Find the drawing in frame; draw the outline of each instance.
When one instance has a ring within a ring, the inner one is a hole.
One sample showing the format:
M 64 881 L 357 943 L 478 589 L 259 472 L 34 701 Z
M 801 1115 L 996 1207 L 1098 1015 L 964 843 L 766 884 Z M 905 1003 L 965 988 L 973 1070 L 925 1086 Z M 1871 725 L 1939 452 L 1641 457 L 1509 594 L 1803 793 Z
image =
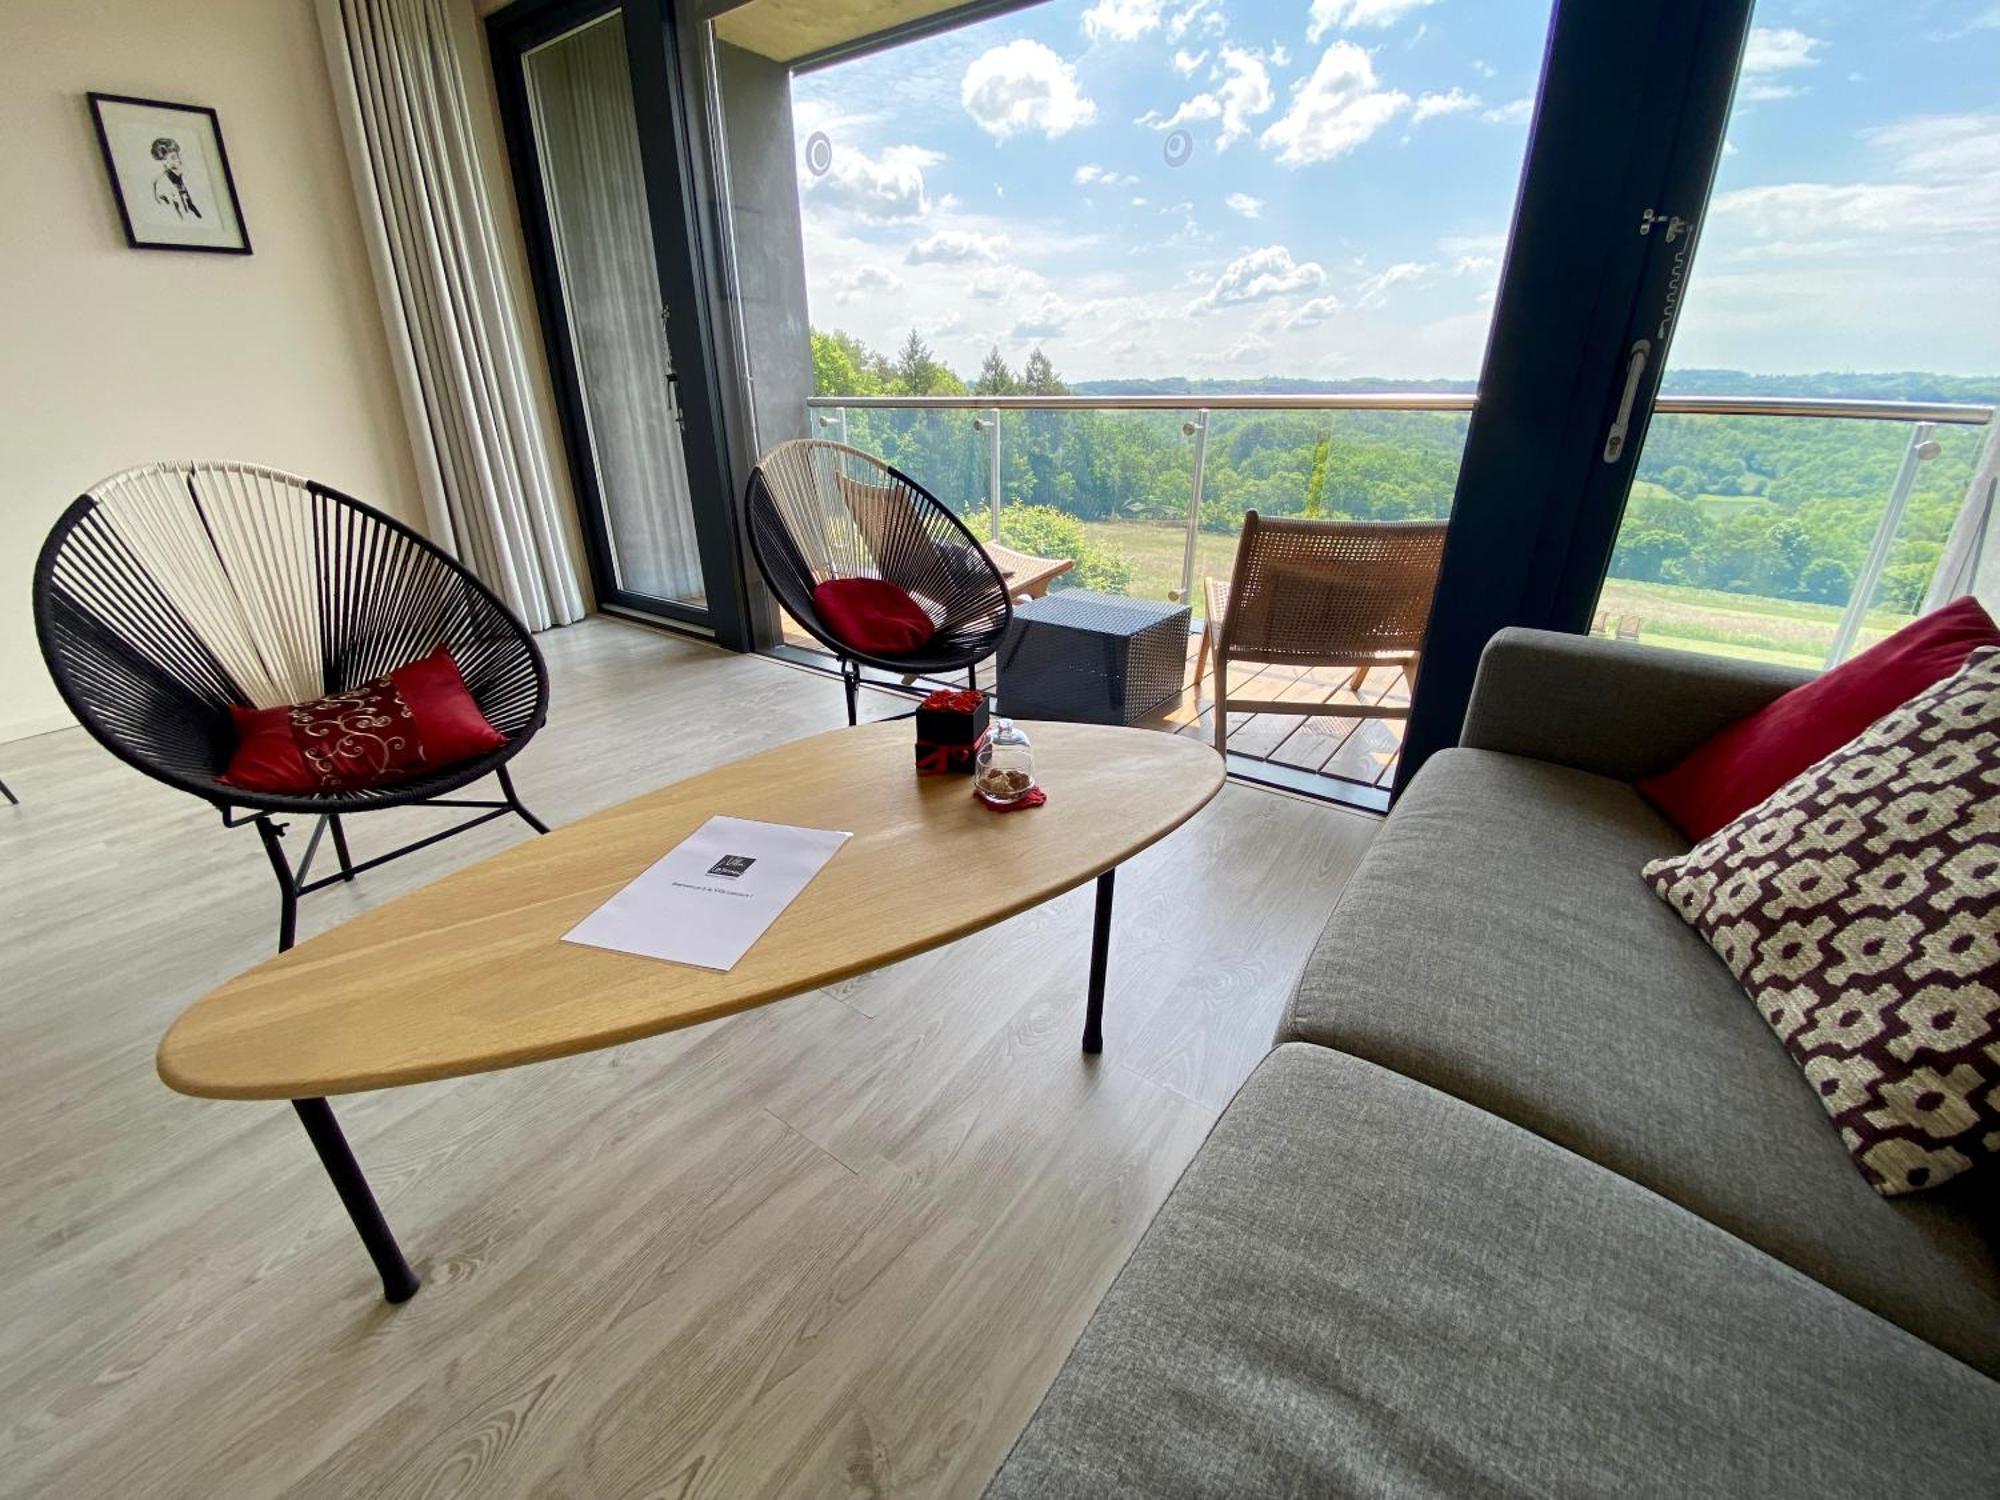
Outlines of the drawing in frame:
M 249 255 L 251 247 L 223 143 L 218 117 L 212 108 L 95 92 L 88 96 L 107 172 L 130 247 L 137 249 L 161 249 Z

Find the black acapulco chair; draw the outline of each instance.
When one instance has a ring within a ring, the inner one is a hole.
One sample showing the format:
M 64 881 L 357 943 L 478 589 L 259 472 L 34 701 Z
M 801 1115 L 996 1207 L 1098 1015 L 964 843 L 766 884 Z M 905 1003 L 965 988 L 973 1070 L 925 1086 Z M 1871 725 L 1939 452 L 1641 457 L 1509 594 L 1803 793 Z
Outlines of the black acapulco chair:
M 214 804 L 226 826 L 255 825 L 281 891 L 279 951 L 293 946 L 299 897 L 511 812 L 541 833 L 548 830 L 519 800 L 506 765 L 546 720 L 549 688 L 545 665 L 525 626 L 491 591 L 457 562 L 396 519 L 317 482 L 253 465 L 176 461 L 136 467 L 99 483 L 64 511 L 41 550 L 32 587 L 41 652 L 68 707 L 95 739 L 134 768 Z M 269 795 L 220 782 L 237 740 L 228 706 L 275 707 L 349 691 L 442 646 L 449 647 L 472 697 L 507 744 L 487 755 L 383 788 L 310 795 Z M 353 814 L 412 804 L 476 810 L 478 815 L 380 856 L 357 862 L 350 857 L 342 819 Z M 318 819 L 296 867 L 284 851 L 285 813 Z M 330 832 L 339 871 L 310 879 L 312 859 Z M 499 800 L 449 796 L 490 773 L 499 779 Z
M 905 676 L 964 673 L 976 688 L 975 664 L 996 652 L 1013 614 L 1009 591 L 1003 576 L 964 522 L 912 478 L 858 449 L 829 441 L 800 439 L 782 443 L 764 456 L 751 475 L 745 502 L 751 551 L 766 582 L 787 613 L 838 658 L 850 724 L 855 724 L 863 664 Z M 932 618 L 936 632 L 928 645 L 909 655 L 886 656 L 864 653 L 834 636 L 815 611 L 812 589 L 828 579 L 880 578 L 905 589 Z

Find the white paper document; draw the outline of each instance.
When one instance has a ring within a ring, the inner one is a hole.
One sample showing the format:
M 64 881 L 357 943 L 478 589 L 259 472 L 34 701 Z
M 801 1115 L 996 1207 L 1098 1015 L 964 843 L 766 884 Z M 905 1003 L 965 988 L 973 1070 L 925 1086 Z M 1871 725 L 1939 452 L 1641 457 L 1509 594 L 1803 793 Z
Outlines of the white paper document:
M 718 970 L 731 969 L 841 847 L 851 833 L 714 816 L 564 936 L 565 941 Z

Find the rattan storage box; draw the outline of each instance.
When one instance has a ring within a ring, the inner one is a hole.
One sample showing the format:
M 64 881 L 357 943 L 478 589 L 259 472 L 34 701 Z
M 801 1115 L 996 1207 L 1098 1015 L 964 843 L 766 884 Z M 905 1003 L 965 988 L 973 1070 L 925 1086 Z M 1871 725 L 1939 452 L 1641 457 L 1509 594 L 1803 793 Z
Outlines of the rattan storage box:
M 1017 606 L 998 656 L 998 712 L 1010 717 L 1130 725 L 1179 694 L 1183 686 L 1191 611 L 1189 607 L 1070 589 Z

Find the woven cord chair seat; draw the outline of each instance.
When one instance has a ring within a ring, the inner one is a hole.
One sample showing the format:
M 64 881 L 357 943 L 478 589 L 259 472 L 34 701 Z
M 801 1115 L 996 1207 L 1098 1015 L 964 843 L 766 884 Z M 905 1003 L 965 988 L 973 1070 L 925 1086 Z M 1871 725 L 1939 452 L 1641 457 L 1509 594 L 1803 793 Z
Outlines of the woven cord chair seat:
M 965 672 L 996 651 L 1013 613 L 1006 580 L 966 525 L 916 481 L 858 449 L 827 441 L 794 439 L 770 451 L 753 470 L 745 500 L 751 551 L 767 584 L 786 612 L 839 659 L 849 683 L 849 718 L 855 718 L 852 662 L 903 674 Z M 871 577 L 897 584 L 933 619 L 934 638 L 917 652 L 894 657 L 864 652 L 834 636 L 814 608 L 813 589 L 824 581 Z
M 221 805 L 300 811 L 355 810 L 421 801 L 476 779 L 508 760 L 544 722 L 548 693 L 547 674 L 528 631 L 495 595 L 455 561 L 397 520 L 317 482 L 250 465 L 164 462 L 127 471 L 95 487 L 68 507 L 45 544 L 36 569 L 34 595 L 38 637 L 58 689 L 83 726 L 116 755 L 159 779 Z M 390 787 L 301 797 L 251 792 L 220 783 L 235 741 L 229 706 L 274 707 L 350 690 L 442 646 L 449 647 L 471 696 L 508 744 L 487 756 Z
M 505 765 L 545 722 L 549 688 L 546 667 L 525 626 L 482 582 L 436 547 L 391 517 L 315 481 L 243 464 L 168 462 L 128 470 L 94 487 L 65 510 L 41 550 L 34 576 L 34 611 L 40 647 L 63 700 L 88 732 L 116 756 L 156 779 L 207 800 L 230 822 L 238 808 L 252 814 L 281 889 L 280 948 L 291 946 L 297 898 L 324 883 L 306 880 L 320 835 L 330 829 L 341 866 L 337 880 L 508 812 L 543 830 L 515 793 Z M 385 787 L 296 795 L 250 791 L 221 782 L 237 742 L 231 707 L 277 708 L 355 689 L 442 647 L 449 647 L 469 694 L 506 743 L 488 754 Z M 489 774 L 497 775 L 504 800 L 442 803 L 484 810 L 483 815 L 357 866 L 350 860 L 341 815 L 437 800 Z M 296 870 L 280 847 L 285 828 L 272 814 L 318 814 L 320 821 Z

